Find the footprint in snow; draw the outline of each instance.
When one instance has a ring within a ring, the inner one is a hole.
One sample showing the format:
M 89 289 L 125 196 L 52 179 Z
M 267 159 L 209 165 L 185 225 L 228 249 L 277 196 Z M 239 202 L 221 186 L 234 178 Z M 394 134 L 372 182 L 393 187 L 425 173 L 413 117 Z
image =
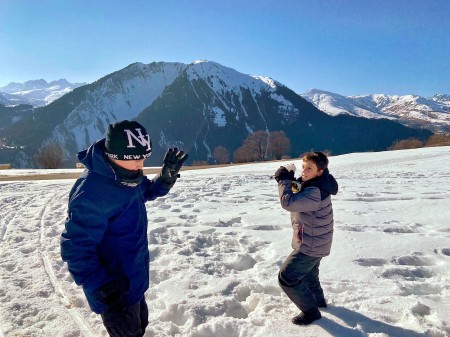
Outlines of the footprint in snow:
M 219 220 L 215 225 L 215 227 L 231 227 L 234 225 L 240 225 L 241 223 L 241 217 L 235 217 L 237 218 L 232 218 L 229 220 L 223 221 L 219 219 Z
M 399 285 L 400 291 L 400 295 L 402 296 L 406 296 L 415 295 L 417 296 L 432 295 L 442 296 L 442 292 L 443 290 L 439 285 L 435 285 L 423 283 L 411 283 L 407 282 L 409 283 L 403 283 Z
M 427 269 L 420 267 L 415 268 L 392 268 L 385 271 L 380 275 L 384 278 L 391 279 L 396 279 L 400 278 L 405 279 L 409 281 L 417 281 L 419 280 L 433 277 L 433 273 Z
M 400 234 L 419 233 L 419 228 L 423 226 L 422 224 L 414 223 L 413 224 L 407 225 L 405 226 L 401 225 L 397 227 L 391 227 L 385 228 L 384 227 L 383 232 L 387 233 Z
M 441 250 L 442 254 L 448 256 L 450 256 L 450 248 L 445 248 Z
M 246 226 L 246 228 L 259 231 L 275 231 L 282 230 L 282 227 L 278 225 L 255 225 L 251 226 Z
M 424 254 L 419 252 L 415 252 L 410 255 L 397 257 L 396 257 L 392 259 L 392 263 L 397 265 L 412 266 L 431 266 L 435 265 L 435 264 L 432 259 L 423 255 Z
M 373 266 L 382 266 L 388 263 L 388 261 L 384 259 L 378 258 L 360 258 L 355 260 L 354 261 L 354 262 L 362 266 L 370 267 Z

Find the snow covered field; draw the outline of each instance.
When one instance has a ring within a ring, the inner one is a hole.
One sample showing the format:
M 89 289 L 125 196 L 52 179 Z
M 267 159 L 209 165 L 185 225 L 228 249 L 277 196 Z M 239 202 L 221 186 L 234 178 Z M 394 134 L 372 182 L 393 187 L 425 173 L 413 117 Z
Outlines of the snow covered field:
M 185 172 L 169 195 L 147 204 L 150 226 L 149 236 L 151 256 L 151 288 L 146 294 L 150 311 L 150 324 L 145 336 L 234 337 L 327 337 L 387 337 L 450 336 L 450 147 L 443 147 L 378 153 L 352 154 L 330 158 L 330 170 L 340 183 L 340 191 L 333 201 L 335 216 L 335 233 L 331 256 L 322 260 L 321 279 L 330 307 L 324 310 L 322 319 L 307 327 L 294 326 L 289 321 L 297 312 L 296 308 L 281 291 L 277 283 L 277 273 L 280 265 L 290 252 L 291 232 L 288 213 L 279 206 L 275 181 L 269 178 L 280 163 L 265 163 Z M 107 336 L 98 316 L 90 312 L 80 288 L 76 286 L 60 258 L 59 236 L 64 226 L 67 198 L 74 180 L 0 182 L 0 336 L 84 337 Z

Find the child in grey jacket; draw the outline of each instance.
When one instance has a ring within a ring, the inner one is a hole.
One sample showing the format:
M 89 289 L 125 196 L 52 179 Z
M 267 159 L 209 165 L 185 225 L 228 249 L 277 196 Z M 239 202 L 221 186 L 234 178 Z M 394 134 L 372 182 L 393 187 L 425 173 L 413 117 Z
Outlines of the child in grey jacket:
M 327 306 L 322 288 L 319 279 L 319 267 L 322 257 L 329 255 L 331 247 L 333 234 L 333 212 L 331 200 L 331 195 L 337 194 L 338 184 L 328 170 L 328 158 L 323 152 L 309 152 L 303 157 L 301 177 L 295 181 L 293 166 L 288 166 L 289 170 L 283 166 L 278 169 L 274 176 L 278 183 L 279 195 L 282 208 L 291 212 L 291 221 L 294 234 L 292 242 L 293 251 L 282 265 L 278 276 L 280 286 L 296 306 L 300 309 L 301 313 L 292 319 L 293 324 L 306 325 L 322 317 L 318 308 Z

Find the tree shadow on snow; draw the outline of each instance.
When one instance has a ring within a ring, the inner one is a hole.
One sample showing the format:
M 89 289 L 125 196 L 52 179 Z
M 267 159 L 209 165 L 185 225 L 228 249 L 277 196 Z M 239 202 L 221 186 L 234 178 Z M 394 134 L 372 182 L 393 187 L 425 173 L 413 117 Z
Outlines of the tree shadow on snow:
M 318 325 L 335 337 L 360 337 L 367 336 L 368 333 L 383 333 L 391 337 L 424 337 L 427 335 L 407 329 L 399 327 L 375 320 L 361 314 L 342 307 L 333 306 L 329 306 L 325 311 L 345 322 L 349 327 L 345 327 L 334 321 L 323 316 L 323 318 L 317 322 Z

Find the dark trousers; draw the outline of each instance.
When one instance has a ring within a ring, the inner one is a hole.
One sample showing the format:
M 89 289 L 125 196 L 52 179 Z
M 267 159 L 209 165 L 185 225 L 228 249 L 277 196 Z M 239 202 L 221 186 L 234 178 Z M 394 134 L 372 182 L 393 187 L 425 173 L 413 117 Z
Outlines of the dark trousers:
M 122 310 L 115 312 L 106 312 L 101 315 L 104 325 L 111 337 L 140 337 L 144 336 L 145 330 L 148 324 L 148 307 L 144 296 L 139 303 L 122 308 Z
M 316 300 L 324 300 L 324 294 L 319 279 L 319 267 L 322 257 L 314 257 L 308 256 L 296 250 L 294 250 L 288 257 L 281 266 L 278 278 L 280 286 L 295 305 L 303 312 L 307 312 L 317 307 Z

